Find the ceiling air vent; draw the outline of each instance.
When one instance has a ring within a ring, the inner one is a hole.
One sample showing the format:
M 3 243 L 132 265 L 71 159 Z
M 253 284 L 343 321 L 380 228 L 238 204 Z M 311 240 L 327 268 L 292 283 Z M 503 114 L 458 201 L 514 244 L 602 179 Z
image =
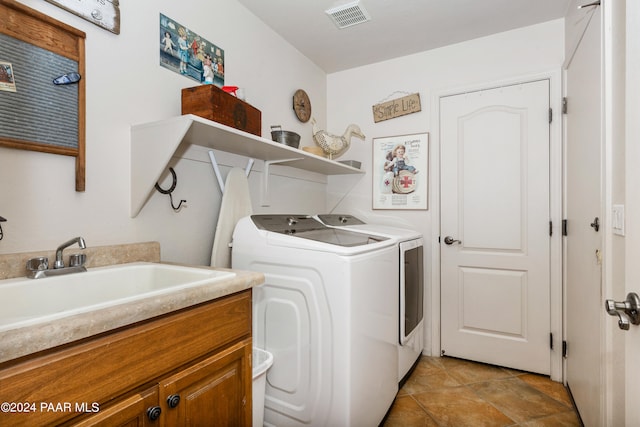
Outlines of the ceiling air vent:
M 326 10 L 325 13 L 331 18 L 338 28 L 342 29 L 348 27 L 366 22 L 371 19 L 368 13 L 358 1 L 354 1 L 349 3 Z

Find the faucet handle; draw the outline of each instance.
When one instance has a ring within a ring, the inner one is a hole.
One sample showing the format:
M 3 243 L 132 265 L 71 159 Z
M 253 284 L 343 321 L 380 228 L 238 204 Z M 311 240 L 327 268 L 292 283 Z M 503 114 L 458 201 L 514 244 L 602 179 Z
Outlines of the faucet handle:
M 49 266 L 48 259 L 47 257 L 34 257 L 36 258 L 32 258 L 27 261 L 26 266 L 27 270 L 31 271 L 31 272 L 47 270 Z
M 86 261 L 86 254 L 82 254 L 78 253 L 80 254 L 73 254 L 69 256 L 69 266 L 72 267 L 78 267 L 83 266 Z

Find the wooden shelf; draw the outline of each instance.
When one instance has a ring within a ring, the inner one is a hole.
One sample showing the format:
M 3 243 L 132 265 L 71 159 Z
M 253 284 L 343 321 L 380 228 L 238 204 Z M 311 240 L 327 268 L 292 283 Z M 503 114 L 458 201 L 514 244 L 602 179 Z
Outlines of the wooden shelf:
M 202 146 L 265 161 L 287 161 L 286 166 L 327 175 L 340 175 L 363 174 L 364 171 L 260 137 L 193 115 L 184 115 L 160 121 L 132 126 L 131 131 L 131 199 L 130 211 L 131 217 L 136 217 L 151 194 L 156 183 L 179 147 L 186 144 Z

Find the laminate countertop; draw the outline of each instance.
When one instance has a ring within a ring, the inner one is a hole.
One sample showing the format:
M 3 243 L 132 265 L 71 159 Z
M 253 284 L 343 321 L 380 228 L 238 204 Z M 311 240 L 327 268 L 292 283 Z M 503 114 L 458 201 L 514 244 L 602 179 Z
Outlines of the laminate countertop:
M 230 271 L 234 272 L 235 276 L 207 285 L 196 286 L 146 298 L 57 319 L 44 323 L 10 329 L 0 332 L 0 366 L 6 362 L 62 345 L 81 340 L 106 332 L 147 320 L 252 288 L 265 282 L 262 273 L 197 266 L 198 268 Z M 185 264 L 165 263 L 172 265 L 183 265 Z M 195 267 L 190 265 L 184 265 L 188 267 Z

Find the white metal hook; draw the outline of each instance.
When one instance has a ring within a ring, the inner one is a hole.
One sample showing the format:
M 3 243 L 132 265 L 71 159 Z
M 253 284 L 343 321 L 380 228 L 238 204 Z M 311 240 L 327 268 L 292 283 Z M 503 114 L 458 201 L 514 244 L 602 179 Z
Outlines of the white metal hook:
M 218 163 L 215 157 L 214 150 L 207 151 L 208 152 L 213 169 L 221 191 L 221 193 L 224 193 L 225 185 L 221 175 Z M 255 161 L 253 158 L 249 158 L 247 164 L 245 168 L 245 175 L 248 177 L 252 169 L 253 165 Z
M 291 159 L 270 160 L 264 162 L 263 188 L 262 199 L 261 206 L 270 206 L 269 195 L 269 188 L 270 166 L 273 164 L 284 163 L 293 161 L 302 160 L 302 158 L 289 158 Z

